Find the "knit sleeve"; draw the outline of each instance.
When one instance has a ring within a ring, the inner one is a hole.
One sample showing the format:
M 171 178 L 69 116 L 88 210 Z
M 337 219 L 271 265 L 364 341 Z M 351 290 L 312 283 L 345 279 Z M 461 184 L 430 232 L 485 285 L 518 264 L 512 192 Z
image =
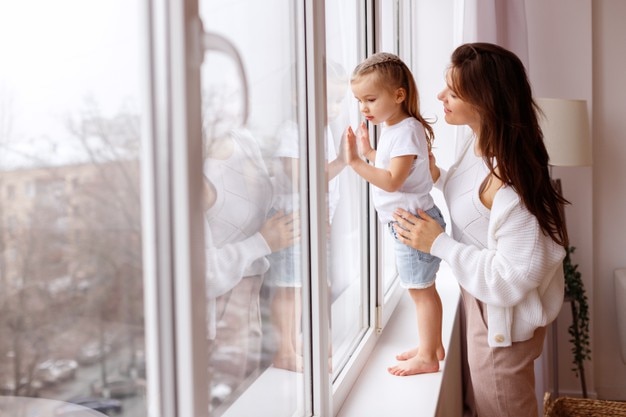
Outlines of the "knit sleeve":
M 205 257 L 207 288 L 207 294 L 209 298 L 215 298 L 231 290 L 245 276 L 265 273 L 269 267 L 269 263 L 265 256 L 270 254 L 271 250 L 259 232 L 241 241 L 228 244 L 221 247 L 213 246 L 211 237 L 210 228 L 206 227 L 205 232 Z
M 517 200 L 498 201 L 498 192 L 492 210 L 489 227 L 488 248 L 482 248 L 469 244 L 459 243 L 444 233 L 438 236 L 431 249 L 431 253 L 449 263 L 460 285 L 478 299 L 488 304 L 501 307 L 511 307 L 517 304 L 531 291 L 537 288 L 546 280 L 550 279 L 561 264 L 564 254 L 563 248 L 555 243 L 550 237 L 543 234 L 535 217 L 527 211 Z

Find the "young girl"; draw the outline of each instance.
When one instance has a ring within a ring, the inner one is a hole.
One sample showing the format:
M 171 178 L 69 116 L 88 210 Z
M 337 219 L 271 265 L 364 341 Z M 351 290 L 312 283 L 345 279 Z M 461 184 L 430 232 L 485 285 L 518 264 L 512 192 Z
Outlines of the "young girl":
M 429 152 L 434 135 L 431 127 L 420 114 L 418 92 L 411 72 L 401 59 L 391 53 L 376 53 L 356 67 L 351 77 L 351 87 L 366 121 L 383 126 L 377 149 L 371 147 L 366 123 L 362 121 L 358 138 L 361 152 L 365 159 L 376 162 L 372 166 L 360 157 L 357 150 L 357 137 L 350 126 L 346 131 L 345 152 L 346 162 L 363 178 L 373 185 L 372 189 L 373 201 L 381 222 L 387 226 L 395 241 L 396 263 L 402 286 L 408 289 L 416 308 L 420 346 L 395 356 L 399 363 L 387 369 L 391 374 L 401 376 L 439 371 L 439 361 L 444 358 L 444 350 L 441 339 L 442 315 L 442 304 L 434 283 L 441 259 L 414 249 L 399 242 L 393 224 L 393 213 L 399 206 L 416 215 L 418 210 L 423 210 L 445 227 L 442 215 L 429 194 L 433 184 L 429 168 Z

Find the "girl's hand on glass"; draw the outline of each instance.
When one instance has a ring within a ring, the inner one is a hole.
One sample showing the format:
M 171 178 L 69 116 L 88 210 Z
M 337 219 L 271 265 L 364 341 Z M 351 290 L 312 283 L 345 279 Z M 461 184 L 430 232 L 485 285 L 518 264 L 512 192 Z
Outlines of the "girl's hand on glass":
M 280 210 L 265 222 L 260 231 L 261 234 L 266 241 L 272 252 L 276 252 L 291 246 L 298 242 L 300 238 L 300 230 L 298 213 L 294 212 L 287 214 Z
M 374 150 L 371 146 L 369 138 L 369 132 L 366 124 L 363 120 L 360 125 L 357 134 L 358 144 L 361 154 L 366 158 L 371 161 L 375 155 L 375 152 L 373 155 Z
M 345 134 L 344 149 L 343 155 L 345 160 L 346 164 L 350 165 L 356 161 L 360 160 L 356 143 L 357 139 L 352 127 L 348 127 Z

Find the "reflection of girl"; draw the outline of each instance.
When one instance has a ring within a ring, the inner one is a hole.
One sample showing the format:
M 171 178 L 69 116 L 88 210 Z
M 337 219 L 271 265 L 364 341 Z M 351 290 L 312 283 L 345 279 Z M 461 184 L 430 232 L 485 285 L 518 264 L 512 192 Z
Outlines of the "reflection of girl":
M 300 274 L 301 256 L 300 245 L 295 245 L 270 256 L 271 267 L 268 273 L 268 279 L 275 288 L 271 306 L 272 319 L 277 336 L 277 346 L 273 361 L 275 367 L 296 371 L 302 371 L 302 360 L 299 340 L 301 331 L 300 325 L 301 317 L 301 292 L 302 282 Z M 300 137 L 297 122 L 288 120 L 281 124 L 277 132 L 278 145 L 272 156 L 276 159 L 276 195 L 274 209 L 288 213 L 299 212 L 299 177 Z M 332 221 L 339 199 L 337 176 L 345 166 L 343 159 L 337 155 L 335 141 L 331 130 L 328 125 L 325 132 L 327 162 L 328 192 L 327 198 L 329 226 Z M 341 105 L 347 90 L 347 75 L 341 65 L 328 61 L 327 66 L 328 81 L 327 100 L 328 123 L 332 123 L 341 113 Z
M 265 257 L 273 251 L 282 249 L 292 244 L 298 233 L 298 228 L 292 217 L 278 213 L 268 220 L 267 216 L 272 204 L 272 185 L 254 138 L 246 130 L 239 130 L 212 146 L 215 150 L 204 162 L 205 188 L 205 238 L 210 327 L 209 332 L 211 340 L 210 364 L 219 382 L 226 382 L 232 390 L 260 365 L 261 333 L 259 294 L 263 275 L 270 265 Z

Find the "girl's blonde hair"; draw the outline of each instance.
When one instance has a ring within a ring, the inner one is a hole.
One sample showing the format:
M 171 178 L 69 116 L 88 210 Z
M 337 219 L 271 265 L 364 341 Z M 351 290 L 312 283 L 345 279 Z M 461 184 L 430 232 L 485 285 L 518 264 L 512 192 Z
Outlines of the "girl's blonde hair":
M 379 83 L 389 91 L 394 91 L 399 88 L 405 89 L 406 97 L 402 104 L 405 111 L 411 116 L 417 119 L 424 127 L 429 150 L 432 148 L 432 143 L 434 140 L 434 133 L 430 122 L 426 121 L 422 116 L 419 109 L 419 95 L 417 87 L 412 74 L 408 67 L 399 57 L 394 54 L 384 52 L 380 52 L 372 55 L 359 64 L 354 70 L 351 77 L 351 83 L 360 77 L 371 74 L 375 74 Z

